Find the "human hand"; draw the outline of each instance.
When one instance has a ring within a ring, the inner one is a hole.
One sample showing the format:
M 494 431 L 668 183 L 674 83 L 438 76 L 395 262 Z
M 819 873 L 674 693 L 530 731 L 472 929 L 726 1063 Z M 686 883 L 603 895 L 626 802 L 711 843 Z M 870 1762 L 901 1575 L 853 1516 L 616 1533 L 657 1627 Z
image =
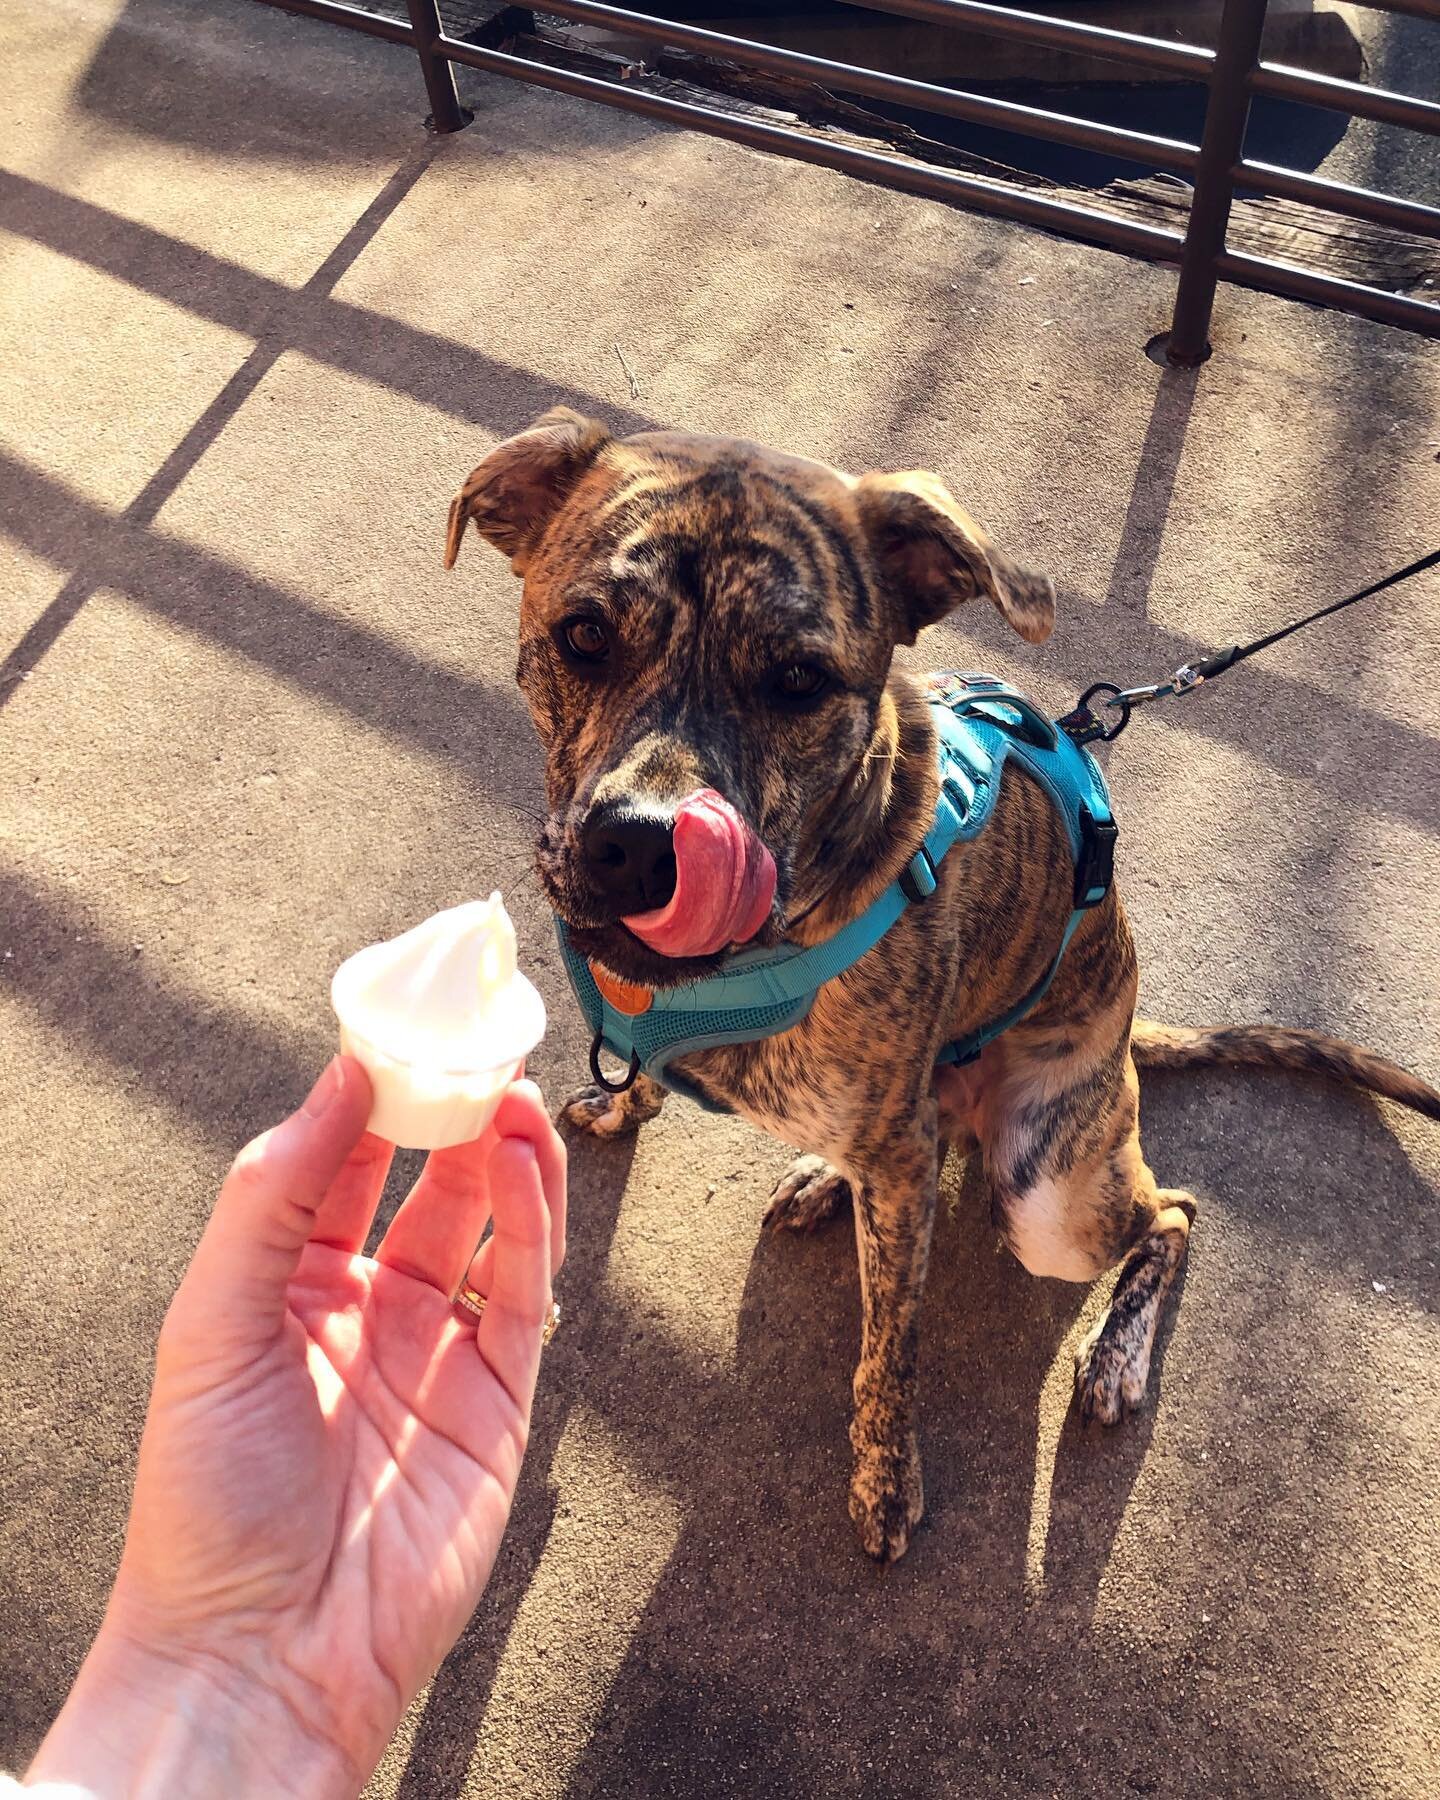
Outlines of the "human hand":
M 564 1258 L 566 1153 L 532 1084 L 513 1086 L 481 1142 L 432 1154 L 372 1259 L 362 1255 L 394 1148 L 364 1133 L 371 1088 L 359 1063 L 336 1058 L 299 1111 L 238 1156 L 162 1328 L 125 1549 L 105 1623 L 73 1693 L 27 1779 L 84 1781 L 97 1793 L 357 1794 L 407 1705 L 460 1633 L 486 1583 L 502 1537 L 523 1455 L 553 1272 Z M 489 1300 L 477 1328 L 450 1298 L 465 1278 Z M 472 1263 L 475 1246 L 492 1214 L 494 1233 Z

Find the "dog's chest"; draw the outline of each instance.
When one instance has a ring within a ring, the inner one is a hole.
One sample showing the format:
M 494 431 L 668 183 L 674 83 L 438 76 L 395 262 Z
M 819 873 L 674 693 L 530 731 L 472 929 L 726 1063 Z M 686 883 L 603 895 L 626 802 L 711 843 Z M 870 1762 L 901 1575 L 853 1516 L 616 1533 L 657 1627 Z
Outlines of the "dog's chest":
M 937 1040 L 953 1007 L 960 963 L 955 927 L 943 888 L 924 912 L 908 911 L 873 949 L 838 980 L 822 988 L 809 1015 L 790 1030 L 753 1043 L 710 1049 L 677 1062 L 678 1073 L 767 1133 L 844 1168 L 857 1141 L 874 1137 L 876 1122 L 901 1110 L 912 1113 L 930 1078 Z
M 801 1151 L 812 1152 L 838 1162 L 853 1139 L 860 1083 L 852 1057 L 842 1054 L 810 1020 L 787 1032 L 756 1045 L 716 1048 L 678 1061 L 676 1070 L 715 1101 L 729 1107 L 758 1128 Z

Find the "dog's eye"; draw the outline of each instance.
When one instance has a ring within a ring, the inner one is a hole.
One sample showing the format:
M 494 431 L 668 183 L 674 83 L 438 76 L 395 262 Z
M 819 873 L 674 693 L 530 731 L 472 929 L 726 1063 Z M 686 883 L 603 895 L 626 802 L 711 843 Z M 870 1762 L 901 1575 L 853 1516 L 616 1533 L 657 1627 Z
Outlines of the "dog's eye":
M 564 648 L 576 660 L 588 663 L 602 662 L 608 655 L 611 647 L 609 634 L 603 625 L 592 616 L 578 616 L 562 621 L 560 634 Z
M 771 682 L 772 695 L 782 704 L 794 707 L 802 707 L 819 699 L 830 686 L 830 677 L 825 670 L 813 664 L 795 663 L 784 667 L 777 671 Z

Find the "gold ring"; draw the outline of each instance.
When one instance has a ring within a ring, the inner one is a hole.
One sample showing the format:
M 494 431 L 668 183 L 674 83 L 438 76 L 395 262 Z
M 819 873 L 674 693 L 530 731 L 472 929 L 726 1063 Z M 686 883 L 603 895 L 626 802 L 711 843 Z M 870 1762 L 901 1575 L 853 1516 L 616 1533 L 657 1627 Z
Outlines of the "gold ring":
M 455 1306 L 463 1309 L 477 1319 L 483 1318 L 488 1299 L 466 1284 L 459 1289 L 454 1301 Z M 552 1299 L 547 1317 L 542 1330 L 542 1348 L 550 1343 L 559 1327 L 561 1312 L 559 1303 Z
M 458 1307 L 463 1308 L 477 1319 L 482 1318 L 487 1302 L 486 1297 L 480 1294 L 468 1285 L 462 1285 L 455 1297 L 454 1304 Z

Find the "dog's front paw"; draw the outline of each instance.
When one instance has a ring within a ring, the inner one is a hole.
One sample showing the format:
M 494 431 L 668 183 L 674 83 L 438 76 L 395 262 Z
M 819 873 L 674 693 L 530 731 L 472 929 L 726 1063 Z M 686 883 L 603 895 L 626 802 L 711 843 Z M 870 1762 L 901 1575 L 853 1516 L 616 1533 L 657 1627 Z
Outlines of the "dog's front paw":
M 1111 1427 L 1139 1408 L 1144 1400 L 1149 1370 L 1149 1344 L 1138 1345 L 1128 1339 L 1124 1317 L 1109 1312 L 1084 1338 L 1076 1353 L 1076 1392 L 1082 1424 L 1094 1421 Z
M 852 1194 L 849 1182 L 819 1156 L 807 1155 L 799 1157 L 775 1188 L 762 1223 L 769 1230 L 813 1231 L 833 1219 L 851 1203 Z
M 922 1469 L 917 1445 L 912 1441 L 903 1452 L 874 1449 L 858 1451 L 850 1489 L 849 1511 L 865 1553 L 883 1564 L 893 1563 L 906 1553 L 913 1532 L 924 1514 Z
M 634 1111 L 623 1104 L 623 1096 L 615 1095 L 596 1085 L 582 1088 L 568 1100 L 558 1115 L 559 1122 L 590 1135 L 607 1138 L 629 1135 L 637 1131 L 642 1120 Z

